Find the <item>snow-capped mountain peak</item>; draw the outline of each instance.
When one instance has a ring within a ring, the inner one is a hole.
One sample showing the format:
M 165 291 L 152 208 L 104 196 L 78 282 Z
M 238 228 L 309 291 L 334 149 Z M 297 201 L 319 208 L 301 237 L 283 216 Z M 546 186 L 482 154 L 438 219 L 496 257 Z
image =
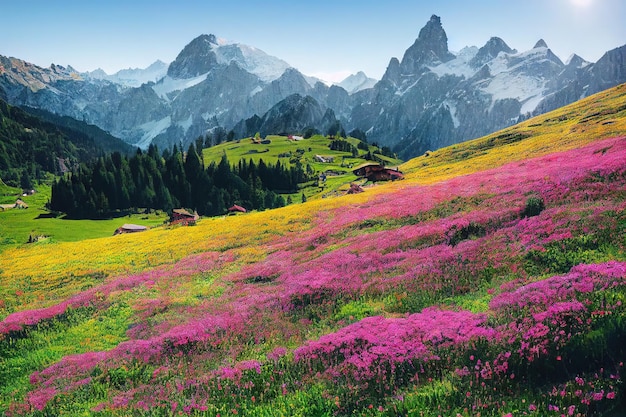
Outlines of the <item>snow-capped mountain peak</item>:
M 123 69 L 111 75 L 109 75 L 103 70 L 99 68 L 93 71 L 86 73 L 85 76 L 95 79 L 106 80 L 129 87 L 138 87 L 149 82 L 157 82 L 165 76 L 167 72 L 168 64 L 160 60 L 159 59 L 146 68 L 133 68 Z
M 214 49 L 218 63 L 228 65 L 234 61 L 243 69 L 257 76 L 264 82 L 270 82 L 280 77 L 290 66 L 287 62 L 268 54 L 257 48 L 243 44 L 237 43 L 231 43 L 221 39 L 221 43 Z
M 240 43 L 232 42 L 212 35 L 200 35 L 183 48 L 175 60 L 170 65 L 167 71 L 167 77 L 180 80 L 196 78 L 208 73 L 217 66 L 228 66 L 234 62 L 242 69 L 257 76 L 262 82 L 270 82 L 280 77 L 290 66 L 287 62 L 266 53 L 260 49 Z
M 339 86 L 346 90 L 350 94 L 352 94 L 365 89 L 373 87 L 376 84 L 377 80 L 368 77 L 363 71 L 360 71 L 355 74 L 352 74 L 337 84 Z

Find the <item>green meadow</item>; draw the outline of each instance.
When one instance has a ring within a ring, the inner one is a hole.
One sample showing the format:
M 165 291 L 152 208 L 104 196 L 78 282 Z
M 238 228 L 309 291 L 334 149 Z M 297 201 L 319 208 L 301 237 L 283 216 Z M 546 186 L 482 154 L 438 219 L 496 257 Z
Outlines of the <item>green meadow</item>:
M 69 242 L 111 236 L 117 228 L 126 223 L 138 224 L 152 228 L 163 224 L 168 218 L 167 213 L 157 212 L 152 212 L 145 214 L 134 214 L 100 220 L 70 220 L 49 212 L 44 205 L 50 200 L 51 188 L 49 184 L 41 183 L 36 186 L 36 193 L 32 195 L 20 196 L 20 189 L 4 186 L 1 191 L 0 204 L 12 204 L 19 198 L 29 206 L 25 209 L 14 208 L 0 211 L 0 252 L 7 247 L 28 243 L 29 239 L 34 240 L 36 244 L 44 244 L 54 242 Z
M 315 173 L 327 172 L 327 180 L 324 188 L 311 187 L 303 189 L 304 194 L 309 198 L 317 198 L 325 196 L 334 196 L 337 192 L 347 190 L 350 184 L 358 179 L 352 172 L 353 168 L 365 162 L 363 156 L 368 153 L 363 149 L 358 149 L 358 156 L 354 156 L 349 152 L 334 151 L 329 148 L 331 139 L 321 135 L 315 135 L 308 139 L 292 140 L 285 136 L 269 135 L 264 139 L 271 143 L 255 143 L 252 137 L 222 144 L 202 150 L 205 164 L 218 163 L 225 154 L 231 164 L 237 164 L 240 160 L 253 161 L 257 164 L 261 159 L 267 164 L 274 164 L 279 163 L 293 165 L 300 162 L 304 167 L 308 164 Z M 386 166 L 395 167 L 399 166 L 403 161 L 388 157 L 377 153 L 375 156 L 383 161 Z M 356 148 L 360 140 L 350 137 L 345 139 Z M 316 159 L 317 155 L 327 158 L 332 158 L 332 162 L 321 162 Z M 379 148 L 369 143 L 369 152 L 374 154 Z

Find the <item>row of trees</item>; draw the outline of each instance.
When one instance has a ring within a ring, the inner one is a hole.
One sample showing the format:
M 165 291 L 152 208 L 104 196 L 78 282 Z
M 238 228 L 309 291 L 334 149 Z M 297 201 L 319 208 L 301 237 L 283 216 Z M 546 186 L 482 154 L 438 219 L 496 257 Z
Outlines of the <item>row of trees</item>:
M 176 207 L 185 207 L 197 210 L 199 214 L 208 216 L 224 214 L 230 205 L 237 204 L 250 209 L 260 210 L 284 206 L 286 201 L 277 192 L 289 193 L 298 191 L 298 184 L 310 180 L 309 176 L 300 164 L 294 167 L 266 164 L 262 160 L 257 163 L 241 161 L 235 166 L 231 166 L 225 155 L 219 163 L 211 163 L 205 168 L 203 158 L 192 142 L 186 154 L 175 146 L 171 151 L 167 150 L 160 154 L 156 145 L 151 145 L 145 153 L 140 150 L 130 158 L 117 152 L 98 158 L 94 163 L 80 165 L 77 170 L 59 179 L 53 184 L 50 205 L 51 210 L 63 212 L 74 218 L 97 218 L 106 216 L 115 211 L 123 211 L 135 208 L 150 208 L 168 211 Z

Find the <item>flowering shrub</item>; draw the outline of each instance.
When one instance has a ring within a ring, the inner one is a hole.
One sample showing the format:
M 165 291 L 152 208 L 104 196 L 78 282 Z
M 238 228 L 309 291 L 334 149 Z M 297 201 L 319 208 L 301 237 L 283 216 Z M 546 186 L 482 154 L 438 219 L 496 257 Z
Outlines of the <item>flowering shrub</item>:
M 432 377 L 438 366 L 431 363 L 442 360 L 442 355 L 459 355 L 465 347 L 482 339 L 491 340 L 496 337 L 496 331 L 485 325 L 486 317 L 463 311 L 458 312 L 441 310 L 433 308 L 402 318 L 369 317 L 342 329 L 335 333 L 325 335 L 318 340 L 309 342 L 294 351 L 295 362 L 306 366 L 310 375 L 321 373 L 335 383 L 352 388 L 351 395 L 359 397 L 378 397 L 390 394 L 411 381 Z

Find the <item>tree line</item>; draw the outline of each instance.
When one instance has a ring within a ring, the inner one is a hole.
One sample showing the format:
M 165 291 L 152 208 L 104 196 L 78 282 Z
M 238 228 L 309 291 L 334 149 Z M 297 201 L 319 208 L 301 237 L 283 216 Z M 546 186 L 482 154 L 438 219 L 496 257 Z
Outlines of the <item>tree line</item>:
M 202 216 L 223 215 L 233 203 L 249 209 L 261 210 L 285 206 L 285 199 L 278 193 L 295 193 L 298 189 L 298 184 L 310 180 L 310 174 L 299 164 L 292 166 L 282 165 L 279 161 L 275 164 L 242 160 L 237 165 L 231 166 L 225 154 L 218 163 L 213 162 L 205 167 L 202 155 L 192 143 L 185 154 L 176 146 L 160 154 L 156 145 L 152 145 L 145 151 L 138 150 L 130 157 L 117 152 L 97 158 L 94 162 L 81 164 L 77 169 L 54 182 L 49 206 L 51 210 L 62 212 L 73 218 L 99 218 L 106 217 L 117 211 L 126 211 L 139 208 L 147 208 L 168 211 L 179 206 L 195 210 Z

